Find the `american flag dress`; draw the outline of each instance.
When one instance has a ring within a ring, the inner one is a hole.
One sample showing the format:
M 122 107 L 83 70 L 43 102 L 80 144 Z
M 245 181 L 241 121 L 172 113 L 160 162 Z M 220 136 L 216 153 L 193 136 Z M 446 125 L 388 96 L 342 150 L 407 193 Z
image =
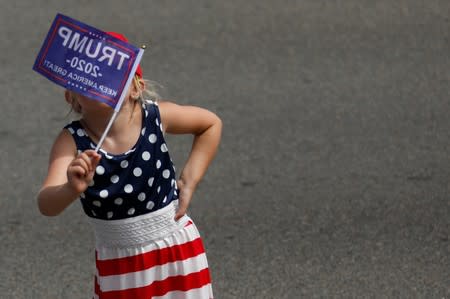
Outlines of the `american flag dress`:
M 80 197 L 83 209 L 89 218 L 95 233 L 95 249 L 96 271 L 93 298 L 104 299 L 151 299 L 209 299 L 213 298 L 209 268 L 202 240 L 194 223 L 187 215 L 176 221 L 174 217 L 178 202 L 178 191 L 175 177 L 175 170 L 164 139 L 158 105 L 154 102 L 148 102 L 142 106 L 142 130 L 136 145 L 126 153 L 115 155 L 100 150 L 102 157 L 95 173 L 93 181 L 88 188 Z M 79 121 L 74 121 L 65 127 L 72 135 L 79 151 L 95 148 L 96 144 L 89 137 Z

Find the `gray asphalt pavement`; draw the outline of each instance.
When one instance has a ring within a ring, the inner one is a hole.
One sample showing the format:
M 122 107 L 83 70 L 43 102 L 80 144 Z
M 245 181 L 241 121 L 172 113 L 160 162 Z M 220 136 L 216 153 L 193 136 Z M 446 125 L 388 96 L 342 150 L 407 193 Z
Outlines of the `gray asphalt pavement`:
M 0 128 L 0 298 L 67 299 L 89 298 L 93 285 L 93 234 L 78 202 L 56 218 L 41 217 L 37 209 L 35 197 L 46 171 L 49 150 L 56 133 L 73 118 L 63 98 L 63 90 L 31 70 L 36 55 L 56 13 L 60 12 L 101 29 L 123 32 L 133 43 L 149 45 L 142 62 L 145 77 L 163 84 L 163 96 L 179 103 L 202 106 L 216 112 L 224 122 L 223 140 L 217 157 L 196 194 L 190 211 L 204 238 L 214 282 L 214 291 L 217 299 L 246 298 L 450 298 L 450 2 L 446 0 L 345 0 L 272 1 L 268 0 L 226 1 L 210 0 L 170 1 L 3 1 L 0 13 L 0 87 L 1 91 Z M 190 149 L 190 136 L 169 136 L 168 145 L 179 170 Z

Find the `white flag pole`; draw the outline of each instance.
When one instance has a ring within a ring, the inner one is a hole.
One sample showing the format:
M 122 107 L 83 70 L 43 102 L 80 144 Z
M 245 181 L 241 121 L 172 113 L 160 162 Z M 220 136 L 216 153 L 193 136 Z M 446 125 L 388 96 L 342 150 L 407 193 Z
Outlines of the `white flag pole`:
M 99 152 L 98 151 L 103 143 L 111 127 L 119 112 L 126 95 L 129 87 L 135 74 L 137 68 L 139 64 L 144 52 L 145 46 L 141 47 L 143 48 L 140 48 L 135 61 L 132 67 L 131 71 L 129 75 L 118 102 L 117 103 L 114 109 L 114 112 L 109 121 L 106 128 L 103 133 L 95 149 L 95 152 Z

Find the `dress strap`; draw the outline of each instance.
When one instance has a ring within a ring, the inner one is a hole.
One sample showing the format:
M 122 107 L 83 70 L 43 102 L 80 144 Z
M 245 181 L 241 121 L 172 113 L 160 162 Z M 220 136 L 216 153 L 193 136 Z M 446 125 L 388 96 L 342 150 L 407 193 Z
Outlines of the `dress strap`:
M 81 125 L 80 121 L 74 121 L 64 127 L 64 129 L 67 129 L 71 134 L 76 144 L 77 149 L 82 151 L 95 148 L 95 146 L 90 140 L 87 135 L 86 131 L 84 129 Z

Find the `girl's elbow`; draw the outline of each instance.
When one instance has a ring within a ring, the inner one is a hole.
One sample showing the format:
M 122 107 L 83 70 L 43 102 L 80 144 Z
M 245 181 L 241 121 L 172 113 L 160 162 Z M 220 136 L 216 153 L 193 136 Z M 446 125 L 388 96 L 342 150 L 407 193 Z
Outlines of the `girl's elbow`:
M 41 212 L 41 215 L 49 217 L 57 216 L 57 213 L 53 212 L 55 211 L 52 211 L 46 207 L 39 204 L 38 203 L 38 207 L 40 214 Z
M 222 127 L 222 122 L 221 118 L 217 115 L 215 114 L 216 119 L 216 123 L 221 127 Z
M 54 211 L 47 209 L 46 209 L 39 207 L 39 210 L 40 212 L 43 216 L 52 217 L 58 216 L 60 213 L 61 212 Z
M 38 209 L 41 214 L 45 216 L 50 217 L 56 216 L 60 214 L 60 211 L 57 211 L 51 207 L 47 202 L 47 205 L 41 197 L 38 197 L 37 201 Z
M 220 132 L 222 129 L 223 124 L 221 119 L 217 114 L 213 114 L 213 125 L 217 127 L 219 130 Z
M 198 130 L 194 131 L 193 134 L 198 137 L 204 135 L 210 136 L 214 135 L 220 137 L 222 129 L 222 121 L 215 113 L 211 112 L 210 112 L 206 121 L 204 121 L 202 126 L 200 126 Z

